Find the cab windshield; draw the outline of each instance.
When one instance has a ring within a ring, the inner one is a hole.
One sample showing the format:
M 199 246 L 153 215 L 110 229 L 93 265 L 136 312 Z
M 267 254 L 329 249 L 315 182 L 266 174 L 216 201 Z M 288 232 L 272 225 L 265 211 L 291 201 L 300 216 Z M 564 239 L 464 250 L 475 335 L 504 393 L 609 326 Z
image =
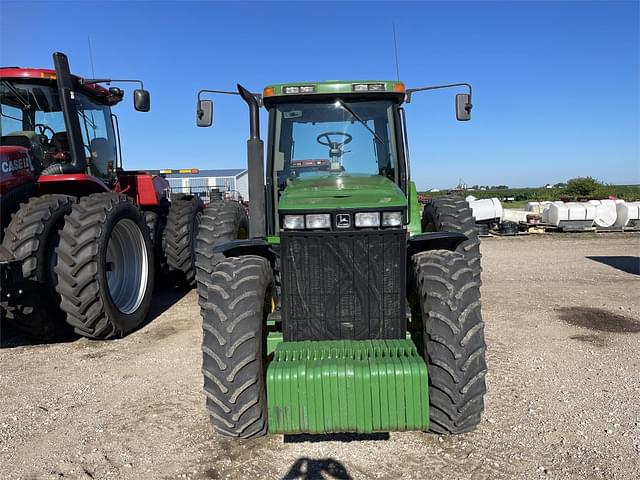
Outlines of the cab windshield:
M 299 178 L 309 178 L 342 174 L 375 175 L 385 176 L 396 184 L 399 176 L 394 125 L 394 104 L 391 100 L 357 101 L 334 100 L 320 103 L 281 103 L 274 107 L 273 141 L 274 182 L 280 192 L 292 181 Z
M 0 145 L 16 145 L 30 149 L 37 170 L 39 171 L 54 163 L 63 163 L 71 160 L 67 131 L 57 89 L 51 84 L 25 81 L 3 80 L 0 83 Z M 84 150 L 90 174 L 105 178 L 109 176 L 109 171 L 115 167 L 116 157 L 116 143 L 110 108 L 96 102 L 86 95 L 76 91 L 76 106 L 78 113 Z

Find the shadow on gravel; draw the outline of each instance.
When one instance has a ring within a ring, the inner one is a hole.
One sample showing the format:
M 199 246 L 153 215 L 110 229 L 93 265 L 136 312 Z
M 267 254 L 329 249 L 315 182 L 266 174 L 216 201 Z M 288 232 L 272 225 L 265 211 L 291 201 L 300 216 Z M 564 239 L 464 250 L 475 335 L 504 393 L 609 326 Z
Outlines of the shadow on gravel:
M 140 328 L 148 324 L 170 308 L 190 292 L 190 289 L 183 288 L 179 289 L 168 287 L 158 287 L 154 293 L 151 304 L 149 313 L 146 320 Z
M 0 349 L 27 346 L 45 345 L 74 342 L 81 337 L 71 331 L 66 331 L 56 336 L 52 339 L 44 341 L 30 337 L 12 327 L 11 323 L 2 318 L 0 321 Z M 146 319 L 135 331 L 139 330 L 147 325 L 166 311 L 183 298 L 191 290 L 185 289 L 177 289 L 169 287 L 159 287 L 154 293 L 152 299 L 149 313 Z
M 312 443 L 334 441 L 344 442 L 346 443 L 356 441 L 382 441 L 389 440 L 390 436 L 388 432 L 378 432 L 369 434 L 345 433 L 321 434 L 306 434 L 284 435 L 284 443 L 299 443 L 308 442 Z
M 595 331 L 613 333 L 640 333 L 640 322 L 632 318 L 622 315 L 610 312 L 602 309 L 585 307 L 564 307 L 557 309 L 560 319 L 572 325 L 589 329 Z
M 634 256 L 587 256 L 586 258 L 612 267 L 627 273 L 636 275 L 640 275 L 640 257 Z
M 282 480 L 309 480 L 324 479 L 347 480 L 352 480 L 351 476 L 344 465 L 340 462 L 332 458 L 320 459 L 312 459 L 305 457 L 301 457 L 295 462 L 285 476 L 282 477 Z
M 45 341 L 29 337 L 20 332 L 13 329 L 10 324 L 3 319 L 2 322 L 2 326 L 0 329 L 0 349 L 11 348 L 26 346 L 48 345 L 52 344 L 69 343 L 73 342 L 79 339 L 79 336 L 72 332 L 68 332 L 53 339 Z

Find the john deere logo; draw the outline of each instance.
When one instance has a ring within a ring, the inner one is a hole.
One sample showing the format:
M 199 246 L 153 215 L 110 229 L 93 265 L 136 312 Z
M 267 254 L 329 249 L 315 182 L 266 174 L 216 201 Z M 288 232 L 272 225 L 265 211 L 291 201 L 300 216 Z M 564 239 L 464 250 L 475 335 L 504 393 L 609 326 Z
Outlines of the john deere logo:
M 349 228 L 350 226 L 350 215 L 348 214 L 337 214 L 336 217 L 336 226 L 339 228 Z

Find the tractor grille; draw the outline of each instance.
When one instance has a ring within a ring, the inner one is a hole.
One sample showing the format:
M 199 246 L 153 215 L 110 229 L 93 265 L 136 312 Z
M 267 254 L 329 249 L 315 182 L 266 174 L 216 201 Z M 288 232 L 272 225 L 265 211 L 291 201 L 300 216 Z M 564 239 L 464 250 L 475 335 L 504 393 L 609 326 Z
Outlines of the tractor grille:
M 405 288 L 406 232 L 396 231 L 348 232 L 281 232 L 282 314 L 283 335 L 285 341 L 328 340 L 404 339 L 406 328 L 405 305 L 406 292 Z

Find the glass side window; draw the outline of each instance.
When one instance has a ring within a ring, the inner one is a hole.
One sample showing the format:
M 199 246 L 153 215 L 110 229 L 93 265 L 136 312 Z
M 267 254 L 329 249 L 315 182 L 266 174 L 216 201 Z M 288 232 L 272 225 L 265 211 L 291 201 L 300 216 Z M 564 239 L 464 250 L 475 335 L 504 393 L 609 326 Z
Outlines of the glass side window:
M 278 190 L 284 189 L 289 182 L 295 179 L 338 174 L 381 175 L 397 183 L 398 179 L 397 156 L 395 145 L 395 138 L 393 102 L 388 100 L 346 101 L 345 100 L 313 103 L 283 103 L 275 106 L 273 150 L 274 178 Z
M 103 177 L 108 177 L 110 172 L 116 166 L 116 145 L 110 109 L 108 106 L 96 104 L 90 101 L 85 95 L 77 94 L 78 101 L 76 102 L 85 153 L 88 160 L 89 173 L 96 176 Z
M 1 131 L 0 144 L 21 146 L 30 150 L 34 166 L 39 171 L 51 164 L 70 160 L 65 125 L 56 87 L 49 83 L 18 79 L 4 79 L 0 81 Z
M 0 93 L 1 143 L 22 146 L 31 149 L 37 168 L 44 168 L 55 163 L 63 163 L 71 160 L 68 135 L 57 89 L 54 84 L 16 79 L 0 81 Z M 105 105 L 101 105 L 82 93 L 76 91 L 76 101 L 83 144 L 90 174 L 102 177 L 108 177 L 111 169 L 116 166 L 116 143 L 110 108 Z
M 0 105 L 0 135 L 6 135 L 23 130 L 22 129 L 23 121 L 23 111 L 20 109 L 4 103 L 4 96 Z

